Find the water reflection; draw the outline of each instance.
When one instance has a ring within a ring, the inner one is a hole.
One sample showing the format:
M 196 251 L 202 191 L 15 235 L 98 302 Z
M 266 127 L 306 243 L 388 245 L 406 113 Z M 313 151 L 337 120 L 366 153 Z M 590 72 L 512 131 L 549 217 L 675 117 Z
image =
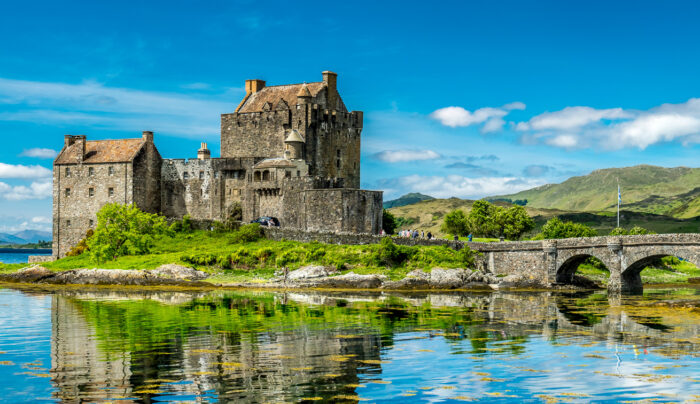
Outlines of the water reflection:
M 128 402 L 182 401 L 263 402 L 328 401 L 400 401 L 410 397 L 417 401 L 494 400 L 537 398 L 548 401 L 623 398 L 658 398 L 666 389 L 687 400 L 700 393 L 691 365 L 696 363 L 700 341 L 700 320 L 697 290 L 651 294 L 644 297 L 609 297 L 604 294 L 503 293 L 402 294 L 398 293 L 306 293 L 220 292 L 208 293 L 81 291 L 70 289 L 50 293 L 51 352 L 50 380 L 54 388 L 54 397 L 66 402 L 121 400 Z M 27 299 L 27 293 L 0 289 L 0 298 Z M 0 334 L 0 351 L 4 341 Z

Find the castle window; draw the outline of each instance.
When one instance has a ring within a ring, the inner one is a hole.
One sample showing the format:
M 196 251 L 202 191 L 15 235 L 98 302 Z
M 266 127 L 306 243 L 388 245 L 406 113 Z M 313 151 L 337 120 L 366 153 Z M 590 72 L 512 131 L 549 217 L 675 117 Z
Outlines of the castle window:
M 339 148 L 337 151 L 337 156 L 339 159 L 341 155 L 341 151 Z
M 108 195 L 109 197 L 113 197 L 114 195 L 114 188 L 110 188 L 112 187 L 108 188 Z
M 268 170 L 264 170 L 262 174 L 262 180 L 265 181 L 269 181 L 270 179 L 270 172 Z
M 91 219 L 89 221 L 89 227 L 93 227 L 94 225 L 94 221 L 95 220 Z
M 297 170 L 296 175 L 298 177 L 300 177 L 300 170 Z
M 70 167 L 66 167 L 65 170 L 65 177 L 71 177 L 71 172 Z
M 89 197 L 94 197 L 94 187 L 93 189 L 92 187 L 88 189 L 88 193 Z
M 88 170 L 88 175 L 90 176 L 94 176 L 94 167 L 89 167 Z
M 337 159 L 336 164 L 336 165 L 339 170 L 340 167 L 340 163 L 341 165 L 340 159 Z
M 189 178 L 189 174 L 188 172 L 184 172 L 183 175 L 183 179 L 186 180 Z
M 66 221 L 66 227 L 71 227 L 71 220 L 69 219 L 67 220 Z
M 205 172 L 201 171 L 199 173 L 199 178 L 200 180 L 204 179 L 204 173 Z
M 256 171 L 254 174 L 254 181 L 257 181 L 255 182 L 261 181 L 261 173 L 260 171 Z
M 71 192 L 70 188 L 66 188 L 64 193 L 66 197 L 70 197 Z
M 108 175 L 112 176 L 113 174 L 114 176 L 114 168 L 113 166 L 109 166 L 108 169 Z
M 292 177 L 291 173 L 292 175 L 291 171 L 285 171 L 285 178 L 290 178 Z
M 214 178 L 217 179 L 219 178 L 219 173 L 218 171 L 214 173 Z

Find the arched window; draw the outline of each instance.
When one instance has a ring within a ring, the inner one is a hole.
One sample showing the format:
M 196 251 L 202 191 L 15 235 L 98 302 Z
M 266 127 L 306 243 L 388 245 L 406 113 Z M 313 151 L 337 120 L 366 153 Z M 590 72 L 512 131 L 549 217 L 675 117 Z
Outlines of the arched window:
M 262 176 L 263 181 L 269 181 L 270 179 L 270 174 L 269 170 L 264 170 Z
M 261 175 L 260 171 L 255 171 L 254 174 L 254 181 L 259 182 L 257 181 L 261 181 Z

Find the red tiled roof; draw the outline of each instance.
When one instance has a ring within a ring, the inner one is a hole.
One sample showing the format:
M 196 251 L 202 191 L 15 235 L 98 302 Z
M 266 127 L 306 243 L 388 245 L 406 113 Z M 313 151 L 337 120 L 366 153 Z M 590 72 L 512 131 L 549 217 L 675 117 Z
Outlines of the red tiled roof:
M 89 141 L 86 142 L 86 152 L 82 163 L 107 163 L 130 162 L 134 159 L 145 142 L 141 137 L 134 139 L 105 140 Z M 77 142 L 72 145 L 64 148 L 56 159 L 54 164 L 76 164 L 79 160 L 79 153 L 83 150 L 79 150 L 81 143 Z

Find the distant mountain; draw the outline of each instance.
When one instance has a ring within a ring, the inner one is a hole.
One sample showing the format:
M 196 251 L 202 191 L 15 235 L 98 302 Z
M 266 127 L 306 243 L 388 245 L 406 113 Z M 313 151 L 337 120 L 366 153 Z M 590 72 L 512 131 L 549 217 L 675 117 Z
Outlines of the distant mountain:
M 528 200 L 527 207 L 538 208 L 595 212 L 616 210 L 617 202 L 617 190 L 618 178 L 622 191 L 623 209 L 646 213 L 660 214 L 680 218 L 688 218 L 700 215 L 700 168 L 692 168 L 682 167 L 668 168 L 646 165 L 632 167 L 601 169 L 584 176 L 573 177 L 559 184 L 549 184 L 510 195 L 495 196 L 489 199 L 499 198 L 515 200 Z
M 382 206 L 386 209 L 403 206 L 414 204 L 423 201 L 436 199 L 431 196 L 419 193 L 408 193 L 396 199 L 384 202 Z
M 30 230 L 25 230 L 12 234 L 4 233 L 0 233 L 0 245 L 6 245 L 29 244 L 36 243 L 40 241 L 52 241 L 52 233 L 44 231 Z
M 28 242 L 27 241 L 21 238 L 11 234 L 4 233 L 0 233 L 0 244 L 25 244 Z
M 52 240 L 52 234 L 51 232 L 32 230 L 25 230 L 20 232 L 14 233 L 13 236 L 17 237 L 24 240 L 28 243 L 35 243 L 39 241 L 48 241 Z

